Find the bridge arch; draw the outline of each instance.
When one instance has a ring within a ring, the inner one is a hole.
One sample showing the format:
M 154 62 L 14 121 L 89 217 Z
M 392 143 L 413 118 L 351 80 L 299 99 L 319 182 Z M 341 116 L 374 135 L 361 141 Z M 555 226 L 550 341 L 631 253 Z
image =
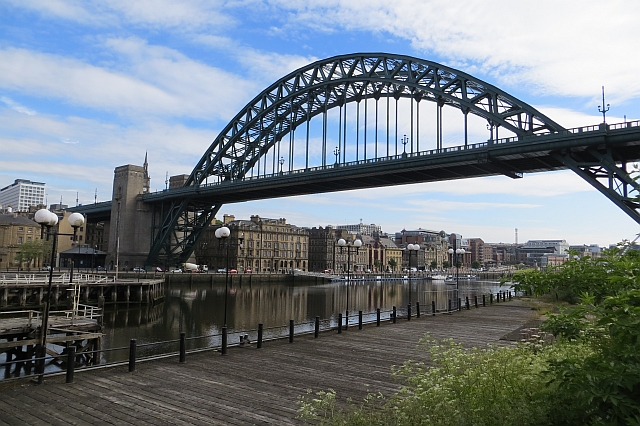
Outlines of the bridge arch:
M 185 186 L 198 186 L 212 176 L 221 181 L 242 179 L 253 166 L 279 141 L 299 126 L 316 116 L 343 105 L 369 98 L 410 98 L 418 103 L 423 100 L 437 103 L 439 111 L 443 106 L 458 108 L 466 116 L 471 114 L 484 118 L 490 125 L 507 129 L 518 137 L 565 130 L 561 126 L 532 107 L 492 85 L 463 72 L 434 62 L 403 55 L 380 53 L 359 53 L 323 59 L 303 67 L 278 80 L 259 94 L 232 119 L 208 148 L 186 181 Z M 441 139 L 437 145 L 441 149 Z

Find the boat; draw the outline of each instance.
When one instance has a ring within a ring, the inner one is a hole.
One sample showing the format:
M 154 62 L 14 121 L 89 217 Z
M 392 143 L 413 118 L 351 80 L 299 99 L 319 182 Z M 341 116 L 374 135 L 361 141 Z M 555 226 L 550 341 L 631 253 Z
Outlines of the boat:
M 435 274 L 437 275 L 432 275 L 427 277 L 428 279 L 433 280 L 443 281 L 444 280 L 448 277 L 445 276 L 440 274 Z

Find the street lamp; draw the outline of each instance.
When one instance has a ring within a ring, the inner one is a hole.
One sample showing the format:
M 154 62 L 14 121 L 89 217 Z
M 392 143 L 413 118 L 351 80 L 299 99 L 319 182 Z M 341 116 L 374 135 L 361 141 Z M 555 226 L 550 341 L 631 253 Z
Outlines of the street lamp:
M 335 163 L 336 167 L 338 164 L 338 158 L 340 154 L 340 150 L 339 147 L 336 147 L 333 152 L 336 158 Z
M 457 247 L 457 236 L 454 234 L 451 235 L 454 237 L 453 242 L 453 248 L 448 249 L 448 253 L 451 254 L 452 260 L 455 264 L 456 268 L 456 296 L 458 296 L 459 286 L 459 268 L 458 255 L 463 255 L 465 252 L 465 250 Z
M 350 257 L 352 249 L 355 249 L 356 254 L 358 253 L 359 249 L 362 245 L 362 241 L 358 239 L 354 240 L 352 243 L 348 243 L 345 239 L 342 238 L 338 240 L 338 245 L 340 248 L 340 252 L 342 255 L 345 248 L 347 252 L 347 292 L 346 296 L 347 298 L 346 302 L 345 321 L 345 329 L 349 328 L 348 327 L 349 309 L 349 296 L 350 274 Z
M 73 234 L 68 234 L 51 231 L 52 227 L 58 224 L 58 216 L 47 209 L 39 209 L 34 216 L 34 220 L 41 225 L 41 236 L 45 236 L 45 227 L 46 229 L 47 241 L 51 235 L 53 237 L 52 244 L 48 282 L 47 297 L 43 307 L 43 313 L 42 324 L 40 334 L 40 365 L 38 382 L 42 383 L 43 379 L 45 358 L 46 354 L 46 340 L 48 328 L 48 323 L 51 300 L 51 294 L 53 273 L 58 236 L 60 235 L 67 236 L 73 236 L 73 240 L 76 241 L 77 229 L 83 225 L 85 220 L 83 215 L 79 213 L 72 213 L 67 220 L 73 228 Z
M 280 167 L 280 174 L 284 173 L 283 172 L 283 165 L 285 161 L 283 157 L 281 157 L 279 161 Z
M 401 140 L 401 141 L 403 145 L 403 157 L 406 157 L 406 146 L 409 141 L 409 140 L 405 134 L 404 136 Z
M 226 257 L 225 280 L 224 312 L 224 322 L 222 330 L 222 348 L 221 352 L 223 356 L 227 354 L 227 312 L 228 290 L 229 262 L 229 244 L 227 241 L 226 248 Z M 219 228 L 215 231 L 215 237 L 218 238 L 220 242 L 220 246 L 222 246 L 222 242 L 227 239 L 230 235 L 230 231 L 228 227 L 223 226 Z

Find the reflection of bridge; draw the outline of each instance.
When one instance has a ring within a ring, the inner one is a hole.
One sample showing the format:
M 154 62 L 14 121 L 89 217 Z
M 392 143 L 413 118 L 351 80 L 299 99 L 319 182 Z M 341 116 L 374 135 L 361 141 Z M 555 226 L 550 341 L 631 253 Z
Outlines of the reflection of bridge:
M 199 238 L 223 204 L 268 198 L 503 174 L 512 178 L 520 178 L 525 173 L 571 168 L 640 224 L 638 185 L 631 176 L 626 164 L 640 159 L 640 122 L 565 129 L 533 108 L 495 87 L 459 71 L 431 62 L 405 56 L 382 54 L 355 54 L 322 60 L 299 69 L 268 87 L 238 113 L 208 148 L 190 175 L 181 182 L 181 186 L 142 196 L 143 203 L 153 206 L 150 247 L 147 264 L 175 264 L 186 260 L 193 251 Z M 459 110 L 462 126 L 451 138 L 459 141 L 458 146 L 445 146 L 444 106 Z M 110 202 L 76 209 L 96 219 L 114 213 Z M 469 144 L 469 134 L 477 134 L 478 128 L 489 133 L 487 142 Z

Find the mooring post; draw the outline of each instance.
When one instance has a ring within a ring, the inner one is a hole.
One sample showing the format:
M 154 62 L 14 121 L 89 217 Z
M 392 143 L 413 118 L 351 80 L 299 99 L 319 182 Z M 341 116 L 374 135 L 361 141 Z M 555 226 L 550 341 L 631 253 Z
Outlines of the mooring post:
M 257 349 L 258 349 L 262 348 L 263 340 L 263 324 L 261 323 L 259 324 L 258 325 L 258 334 Z
M 411 304 L 408 304 L 407 307 L 407 320 L 410 321 L 411 319 Z
M 458 298 L 457 306 L 457 310 L 460 311 L 461 311 L 462 306 L 461 305 L 461 298 Z
M 362 330 L 363 322 L 363 312 L 361 309 L 359 312 L 359 330 Z
M 420 318 L 420 307 L 419 302 L 416 302 L 416 317 L 419 318 Z
M 75 363 L 75 359 L 76 347 L 72 345 L 68 347 L 67 358 L 66 382 L 67 383 L 73 383 L 74 379 Z
M 494 294 L 490 293 L 490 304 L 493 304 L 493 295 Z
M 289 343 L 293 343 L 294 337 L 294 321 L 292 318 L 289 322 Z
M 465 299 L 466 305 L 466 309 L 469 310 L 470 308 L 469 298 L 467 295 Z
M 512 293 L 510 290 L 508 293 L 508 297 L 511 302 L 512 299 Z
M 316 315 L 315 320 L 315 325 L 314 334 L 314 338 L 318 338 L 319 336 L 320 321 L 320 317 Z
M 222 343 L 221 352 L 222 356 L 227 354 L 228 344 L 228 340 L 227 327 L 223 325 L 222 330 Z
M 135 370 L 136 354 L 136 339 L 130 339 L 129 357 L 128 370 L 130 372 L 134 372 Z
M 397 315 L 397 310 L 395 306 L 393 306 L 392 318 L 392 322 L 395 323 L 396 323 Z
M 478 299 L 477 295 L 474 295 L 474 305 L 477 310 L 478 307 Z
M 451 299 L 448 299 L 448 312 L 451 312 L 452 308 L 452 303 Z
M 181 331 L 180 336 L 180 349 L 179 362 L 183 364 L 186 360 L 186 333 Z
M 377 308 L 376 311 L 376 326 L 378 327 L 380 326 L 381 318 L 381 313 L 380 308 Z
M 341 334 L 342 332 L 342 313 L 339 313 L 338 316 L 338 334 Z
M 482 297 L 482 306 L 485 307 L 486 307 L 486 298 L 485 296 L 487 295 L 483 294 Z
M 432 310 L 432 316 L 435 316 L 436 314 L 436 307 L 435 300 L 432 300 L 431 306 Z

